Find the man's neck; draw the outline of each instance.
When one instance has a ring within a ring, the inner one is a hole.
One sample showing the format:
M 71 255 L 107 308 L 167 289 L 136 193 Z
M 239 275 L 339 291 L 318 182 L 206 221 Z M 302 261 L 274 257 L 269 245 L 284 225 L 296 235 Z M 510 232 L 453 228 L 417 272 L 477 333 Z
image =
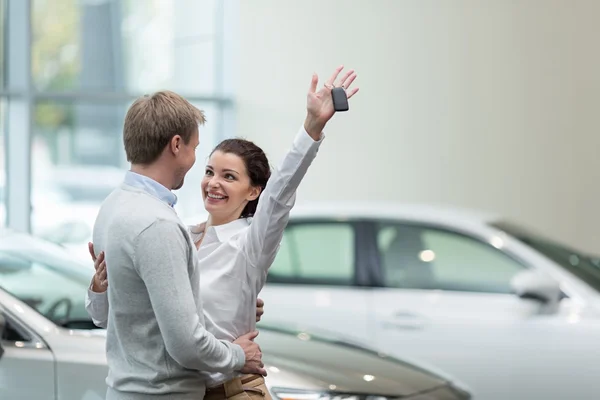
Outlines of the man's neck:
M 165 169 L 154 165 L 147 166 L 143 165 L 136 164 L 132 164 L 130 170 L 135 173 L 145 176 L 159 183 L 171 191 L 173 187 L 172 180 L 173 179 L 165 175 Z

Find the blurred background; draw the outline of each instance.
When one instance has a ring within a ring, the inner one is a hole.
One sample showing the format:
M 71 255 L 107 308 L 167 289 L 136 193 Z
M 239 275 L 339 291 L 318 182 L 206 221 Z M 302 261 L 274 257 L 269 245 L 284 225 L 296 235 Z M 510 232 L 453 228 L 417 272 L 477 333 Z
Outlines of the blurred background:
M 209 122 L 202 131 L 201 153 L 206 154 L 222 138 L 235 134 L 235 104 L 232 80 L 238 28 L 239 5 L 233 1 L 233 10 L 220 1 L 111 1 L 47 0 L 9 3 L 3 0 L 0 4 L 2 77 L 1 100 L 2 134 L 0 187 L 1 202 L 0 223 L 64 244 L 80 247 L 89 240 L 97 209 L 106 196 L 122 179 L 124 171 L 128 168 L 122 145 L 122 121 L 131 101 L 142 94 L 168 88 L 184 95 L 194 104 L 205 111 Z M 190 185 L 181 190 L 179 211 L 184 215 L 200 211 L 201 203 L 196 196 L 198 189 Z M 190 181 L 198 183 L 204 169 L 199 165 L 192 172 Z
M 403 218 L 435 221 L 436 213 L 447 208 L 489 213 L 499 221 L 515 221 L 561 246 L 545 251 L 530 238 L 528 244 L 536 248 L 514 250 L 534 263 L 553 263 L 554 279 L 563 279 L 563 269 L 574 275 L 577 282 L 561 283 L 562 295 L 578 305 L 600 302 L 600 270 L 596 255 L 600 253 L 600 160 L 596 154 L 600 146 L 600 53 L 598 49 L 600 2 L 593 0 L 482 1 L 478 0 L 335 0 L 329 1 L 221 0 L 0 0 L 0 226 L 60 245 L 73 257 L 91 266 L 87 249 L 98 207 L 121 181 L 128 167 L 123 150 L 122 127 L 125 111 L 137 96 L 163 89 L 177 91 L 206 113 L 208 123 L 201 128 L 199 158 L 178 194 L 177 210 L 184 220 L 198 222 L 204 212 L 199 189 L 209 151 L 224 138 L 240 136 L 254 141 L 265 150 L 274 167 L 280 161 L 304 119 L 306 95 L 312 72 L 318 73 L 321 84 L 339 64 L 357 70 L 359 94 L 350 101 L 350 112 L 336 116 L 326 129 L 327 139 L 298 192 L 298 204 L 307 206 L 306 219 L 325 214 L 336 220 L 338 210 L 352 203 L 342 217 L 355 214 L 360 221 L 383 202 L 392 208 L 415 203 L 433 211 L 402 211 Z M 447 253 L 449 277 L 460 263 L 472 262 L 462 274 L 466 286 L 487 278 L 480 268 L 484 260 L 497 267 L 489 294 L 519 292 L 507 283 L 520 268 L 469 250 L 469 246 L 438 238 L 439 250 L 424 246 L 417 254 L 426 263 Z M 329 241 L 331 253 L 323 259 L 306 256 L 303 265 L 339 262 L 355 255 L 343 244 L 345 232 L 336 231 L 296 233 L 308 247 Z M 476 386 L 478 365 L 460 369 L 424 356 L 424 361 Z M 355 310 L 336 311 L 339 319 L 317 312 L 312 315 L 314 326 L 325 327 L 325 320 L 342 326 L 363 311 L 357 303 Z M 309 286 L 313 277 L 320 288 L 339 287 L 345 266 L 329 277 L 316 267 L 302 283 Z M 542 361 L 529 372 L 557 379 L 575 368 L 542 372 L 538 365 L 559 363 L 580 353 L 569 347 L 562 355 Z M 291 244 L 285 244 L 274 268 L 273 288 L 295 274 L 281 257 L 290 257 Z M 543 351 L 581 340 L 565 332 L 537 348 Z M 337 300 L 330 292 L 318 292 L 305 304 L 326 308 Z M 298 302 L 283 292 L 265 298 L 300 313 Z M 516 394 L 506 389 L 516 377 L 507 375 L 492 390 L 515 400 Z M 442 330 L 426 340 L 443 340 L 448 349 L 462 340 Z M 600 369 L 600 354 L 592 353 L 582 366 L 590 375 Z M 432 285 L 423 302 L 454 288 Z M 520 345 L 535 349 L 529 333 L 515 333 Z M 494 303 L 487 309 L 509 314 L 513 303 Z M 568 392 L 584 380 L 561 385 L 566 390 L 552 398 L 570 398 Z M 453 326 L 482 315 L 465 314 L 447 323 Z M 521 230 L 495 224 L 519 240 Z M 451 215 L 457 230 L 472 223 Z M 349 335 L 368 343 L 369 330 Z M 597 323 L 586 332 L 591 347 Z M 515 356 L 521 349 L 499 347 Z M 418 284 L 394 286 L 423 290 Z M 535 395 L 537 382 L 523 399 Z M 378 239 L 392 243 L 394 234 Z M 472 287 L 465 292 L 489 293 Z M 580 392 L 578 399 L 595 398 Z M 570 307 L 564 318 L 574 318 Z M 497 319 L 488 312 L 490 325 Z
M 136 96 L 165 88 L 179 92 L 206 111 L 208 122 L 202 130 L 200 161 L 220 139 L 239 135 L 256 141 L 276 164 L 303 120 L 305 93 L 313 70 L 323 79 L 340 63 L 357 70 L 362 93 L 352 103 L 352 113 L 333 120 L 325 157 L 318 158 L 299 192 L 299 200 L 380 200 L 437 203 L 487 210 L 513 217 L 580 248 L 600 253 L 597 176 L 598 121 L 600 54 L 595 49 L 596 34 L 595 19 L 600 7 L 596 1 L 458 1 L 450 3 L 431 1 L 376 1 L 367 6 L 361 1 L 250 2 L 195 0 L 32 0 L 29 14 L 21 3 L 7 10 L 7 0 L 0 0 L 2 83 L 0 91 L 2 223 L 67 243 L 90 235 L 82 220 L 91 221 L 100 202 L 120 180 L 127 165 L 122 147 L 122 120 L 128 106 Z M 203 166 L 199 161 L 180 196 L 179 213 L 191 216 L 202 211 L 197 190 Z M 79 226 L 68 234 L 62 229 L 71 215 Z

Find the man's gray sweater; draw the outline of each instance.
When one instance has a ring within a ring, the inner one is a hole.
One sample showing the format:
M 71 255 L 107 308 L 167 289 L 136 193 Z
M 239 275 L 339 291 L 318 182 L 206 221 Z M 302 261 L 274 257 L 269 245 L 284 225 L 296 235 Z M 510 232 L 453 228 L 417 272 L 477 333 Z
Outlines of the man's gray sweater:
M 240 346 L 218 340 L 204 329 L 204 320 L 199 293 L 199 272 L 196 267 L 197 263 L 196 250 L 186 227 L 169 205 L 139 188 L 124 184 L 109 195 L 102 205 L 94 227 L 93 238 L 96 254 L 105 251 L 107 271 L 109 277 L 108 296 L 110 307 L 107 330 L 108 391 L 107 399 L 129 400 L 148 399 L 203 399 L 205 386 L 197 371 L 205 371 L 229 373 L 241 369 L 245 362 L 244 353 Z

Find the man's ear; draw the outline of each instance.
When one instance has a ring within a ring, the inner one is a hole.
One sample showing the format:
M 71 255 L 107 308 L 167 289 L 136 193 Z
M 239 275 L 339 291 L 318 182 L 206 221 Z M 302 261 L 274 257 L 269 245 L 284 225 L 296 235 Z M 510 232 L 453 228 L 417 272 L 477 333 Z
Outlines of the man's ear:
M 259 196 L 262 190 L 262 188 L 257 186 L 253 186 L 251 190 L 250 194 L 248 197 L 248 201 L 251 201 L 256 200 Z
M 183 143 L 183 141 L 180 135 L 176 135 L 170 140 L 169 145 L 170 150 L 174 155 L 178 154 L 181 149 L 181 147 Z

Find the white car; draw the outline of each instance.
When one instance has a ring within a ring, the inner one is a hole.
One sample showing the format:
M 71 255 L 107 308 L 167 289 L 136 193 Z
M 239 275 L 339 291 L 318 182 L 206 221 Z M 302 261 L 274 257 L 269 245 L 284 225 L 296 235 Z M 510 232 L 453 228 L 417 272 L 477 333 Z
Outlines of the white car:
M 574 399 L 593 400 L 600 398 L 600 267 L 589 262 L 585 255 L 491 215 L 433 207 L 382 204 L 372 201 L 358 204 L 326 204 L 295 207 L 278 256 L 270 271 L 268 281 L 260 296 L 266 303 L 264 322 L 306 329 L 318 328 L 374 346 L 383 352 L 427 363 L 465 382 L 472 390 L 475 397 L 490 400 Z M 197 223 L 203 221 L 200 216 L 188 222 Z
M 33 188 L 31 204 L 31 222 L 32 230 L 36 235 L 66 248 L 83 261 L 89 260 L 89 254 L 86 243 L 91 240 L 93 225 L 96 218 L 101 200 L 95 202 L 91 201 L 73 201 L 70 193 L 57 187 L 56 182 L 47 182 L 42 185 L 35 185 Z M 6 201 L 5 187 L 0 178 L 0 226 L 5 226 L 7 221 L 5 201 Z M 73 190 L 73 194 L 78 194 Z
M 0 400 L 99 400 L 105 398 L 107 369 L 105 353 L 106 330 L 95 329 L 84 309 L 84 298 L 91 276 L 91 269 L 75 261 L 63 248 L 29 236 L 0 230 Z M 471 398 L 464 386 L 422 368 L 350 343 L 316 335 L 312 332 L 287 330 L 282 327 L 270 328 L 263 326 L 259 338 L 264 354 L 263 358 L 268 372 L 267 385 L 275 400 L 316 400 L 320 399 L 359 400 L 382 400 L 399 398 L 417 400 L 467 400 Z

